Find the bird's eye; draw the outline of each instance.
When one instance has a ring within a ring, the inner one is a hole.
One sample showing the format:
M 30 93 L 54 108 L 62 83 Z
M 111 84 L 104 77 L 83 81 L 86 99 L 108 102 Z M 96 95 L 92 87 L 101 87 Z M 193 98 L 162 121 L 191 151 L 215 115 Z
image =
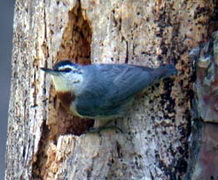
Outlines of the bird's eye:
M 69 68 L 65 68 L 67 69 L 63 69 L 62 71 L 65 72 L 69 72 L 73 69 Z

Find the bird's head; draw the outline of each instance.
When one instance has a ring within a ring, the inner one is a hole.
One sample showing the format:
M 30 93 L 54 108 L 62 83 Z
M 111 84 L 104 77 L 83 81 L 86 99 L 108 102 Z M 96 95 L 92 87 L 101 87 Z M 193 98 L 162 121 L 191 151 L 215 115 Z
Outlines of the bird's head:
M 82 83 L 83 79 L 83 75 L 82 68 L 80 65 L 73 63 L 72 62 L 68 60 L 63 60 L 65 61 L 61 61 L 55 64 L 52 69 L 48 68 L 39 68 L 42 70 L 47 73 L 51 75 L 55 86 L 55 89 L 58 91 L 64 92 L 71 91 L 77 91 L 75 90 L 79 87 L 77 86 Z

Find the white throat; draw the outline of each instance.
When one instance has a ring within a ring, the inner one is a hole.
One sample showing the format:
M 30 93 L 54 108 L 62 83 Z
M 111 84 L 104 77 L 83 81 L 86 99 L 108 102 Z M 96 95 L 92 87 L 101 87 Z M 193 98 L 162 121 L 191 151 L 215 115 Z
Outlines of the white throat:
M 69 73 L 67 74 L 66 74 L 58 76 L 52 76 L 53 82 L 55 86 L 56 91 L 65 92 L 70 92 L 68 91 L 75 93 L 73 94 L 78 94 L 80 92 L 82 83 L 83 83 L 83 78 L 81 74 L 73 74 Z

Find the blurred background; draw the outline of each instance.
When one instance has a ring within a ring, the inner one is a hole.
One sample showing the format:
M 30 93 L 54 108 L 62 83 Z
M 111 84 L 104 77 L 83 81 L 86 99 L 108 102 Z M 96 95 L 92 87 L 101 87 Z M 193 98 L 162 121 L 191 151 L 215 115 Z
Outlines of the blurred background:
M 12 38 L 13 18 L 14 6 L 15 0 L 1 0 L 0 5 L 0 94 L 0 147 L 0 179 L 2 180 L 4 179 L 5 163 L 5 153 L 6 141 L 7 131 L 8 111 L 8 107 L 10 91 L 10 87 L 11 67 L 11 62 L 12 42 Z

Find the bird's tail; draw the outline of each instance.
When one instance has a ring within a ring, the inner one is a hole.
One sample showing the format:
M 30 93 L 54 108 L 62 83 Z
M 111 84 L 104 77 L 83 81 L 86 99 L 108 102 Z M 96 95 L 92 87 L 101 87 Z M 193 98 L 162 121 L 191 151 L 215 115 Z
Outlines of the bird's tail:
M 163 65 L 156 69 L 155 71 L 158 72 L 158 75 L 160 79 L 164 79 L 176 74 L 177 74 L 177 70 L 174 65 L 170 64 L 166 65 Z

